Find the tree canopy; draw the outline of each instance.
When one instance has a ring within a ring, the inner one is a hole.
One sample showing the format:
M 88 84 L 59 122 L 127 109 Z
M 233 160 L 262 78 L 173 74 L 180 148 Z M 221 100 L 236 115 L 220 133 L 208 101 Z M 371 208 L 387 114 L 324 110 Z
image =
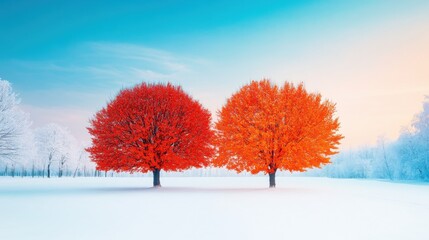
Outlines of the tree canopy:
M 338 132 L 340 125 L 338 118 L 334 117 L 335 109 L 335 104 L 322 98 L 320 94 L 308 93 L 305 89 L 303 84 L 295 85 L 287 82 L 280 88 L 268 80 L 254 81 L 244 86 L 229 99 L 218 114 L 219 119 L 216 125 L 216 141 L 219 153 L 214 161 L 214 165 L 219 167 L 224 166 L 237 172 L 248 171 L 254 174 L 261 172 L 269 174 L 271 178 L 270 186 L 275 187 L 274 177 L 277 170 L 304 171 L 308 168 L 317 167 L 330 162 L 330 156 L 336 153 L 337 146 L 342 137 Z
M 122 90 L 113 101 L 95 115 L 88 130 L 92 136 L 92 145 L 88 150 L 91 154 L 92 160 L 96 163 L 99 170 L 109 170 L 135 172 L 147 172 L 152 171 L 154 175 L 154 185 L 159 186 L 159 170 L 172 171 L 186 170 L 193 167 L 197 168 L 207 166 L 214 151 L 211 142 L 213 133 L 210 127 L 211 115 L 208 110 L 204 109 L 200 103 L 194 100 L 179 87 L 168 84 L 152 84 L 142 83 L 132 88 Z
M 31 154 L 31 150 L 32 144 L 31 140 L 30 127 L 31 123 L 29 119 L 29 115 L 23 112 L 19 107 L 20 101 L 9 82 L 5 80 L 0 80 L 0 162 L 7 162 L 13 165 L 24 162 Z

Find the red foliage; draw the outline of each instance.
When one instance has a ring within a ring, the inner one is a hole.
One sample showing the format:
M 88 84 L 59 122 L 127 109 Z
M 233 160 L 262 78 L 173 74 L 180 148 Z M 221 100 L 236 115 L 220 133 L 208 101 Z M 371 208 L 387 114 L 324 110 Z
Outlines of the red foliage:
M 134 172 L 143 172 L 164 170 L 169 171 L 179 171 L 193 167 L 197 168 L 207 166 L 213 153 L 211 142 L 213 134 L 210 128 L 211 114 L 182 90 L 180 87 L 169 84 L 150 84 L 142 83 L 130 89 L 123 89 L 115 99 L 95 115 L 88 130 L 92 137 L 92 146 L 86 150 L 91 154 L 92 159 L 97 165 L 97 170 L 108 170 Z

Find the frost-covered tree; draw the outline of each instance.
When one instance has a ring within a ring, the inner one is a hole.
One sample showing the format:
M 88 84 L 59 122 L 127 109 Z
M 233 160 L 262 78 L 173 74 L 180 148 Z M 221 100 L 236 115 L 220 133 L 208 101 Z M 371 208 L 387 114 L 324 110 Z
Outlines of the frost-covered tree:
M 24 168 L 24 166 L 31 154 L 31 142 L 32 144 L 31 136 L 31 132 L 29 128 L 31 124 L 28 114 L 24 113 L 19 107 L 20 101 L 17 96 L 13 91 L 10 83 L 5 80 L 0 80 L 0 165 L 7 172 L 9 168 L 13 176 L 17 167 Z
M 358 149 L 342 151 L 337 155 L 332 158 L 332 164 L 329 165 L 320 170 L 313 170 L 311 175 L 326 176 L 338 178 L 367 178 L 372 177 L 373 172 L 374 160 L 375 149 L 368 147 Z
M 35 135 L 36 143 L 38 151 L 38 158 L 42 161 L 43 171 L 42 175 L 45 175 L 45 170 L 48 178 L 52 176 L 53 167 L 54 165 L 58 167 L 58 176 L 62 177 L 65 169 L 67 165 L 73 158 L 75 154 L 76 150 L 76 141 L 69 131 L 63 127 L 57 124 L 52 123 L 40 128 L 35 130 Z
M 423 107 L 423 111 L 418 115 L 417 115 L 415 123 L 413 125 L 416 130 L 415 139 L 416 137 L 417 146 L 419 154 L 416 159 L 416 169 L 420 175 L 421 178 L 428 180 L 429 178 L 429 96 L 427 96 L 424 102 Z
M 374 160 L 372 164 L 372 173 L 371 177 L 376 178 L 382 178 L 391 180 L 401 178 L 399 173 L 400 171 L 400 163 L 399 163 L 395 153 L 395 143 L 393 142 L 387 141 L 385 137 L 379 137 L 376 148 L 374 150 Z
M 407 178 L 429 180 L 429 96 L 427 96 L 423 104 L 423 111 L 416 116 L 412 128 L 402 133 L 397 143 L 397 152 L 401 162 L 402 171 L 402 175 Z
M 421 180 L 425 181 L 429 181 L 429 97 L 427 97 L 423 103 L 423 111 L 416 115 L 411 128 L 403 130 L 400 136 L 396 141 L 390 142 L 381 137 L 378 141 L 377 145 L 373 147 L 363 147 L 351 150 L 343 151 L 333 159 L 332 164 L 319 171 L 313 171 L 312 175 L 347 178 L 378 178 L 394 180 L 401 179 Z
M 87 176 L 91 175 L 94 171 L 96 167 L 95 163 L 90 160 L 90 156 L 88 152 L 84 149 L 88 148 L 88 146 L 84 146 L 82 145 L 78 147 L 76 154 L 76 161 L 73 162 L 72 176 L 74 177 L 83 176 Z

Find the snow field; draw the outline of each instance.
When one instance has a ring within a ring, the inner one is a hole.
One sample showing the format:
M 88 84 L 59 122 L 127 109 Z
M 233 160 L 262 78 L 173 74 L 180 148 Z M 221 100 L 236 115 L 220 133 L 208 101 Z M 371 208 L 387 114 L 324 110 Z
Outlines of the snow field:
M 423 239 L 429 235 L 429 185 L 420 185 L 384 182 L 379 181 L 296 177 L 277 177 L 277 189 L 267 189 L 268 177 L 195 178 L 181 178 L 165 177 L 161 179 L 162 188 L 151 188 L 152 178 L 77 178 L 47 179 L 13 178 L 0 178 L 0 238 L 9 240 L 20 239 L 176 239 L 391 239 Z

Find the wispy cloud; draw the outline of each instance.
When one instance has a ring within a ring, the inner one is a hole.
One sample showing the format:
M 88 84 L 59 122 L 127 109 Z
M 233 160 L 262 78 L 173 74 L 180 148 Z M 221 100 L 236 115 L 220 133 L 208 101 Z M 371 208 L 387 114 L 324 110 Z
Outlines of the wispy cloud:
M 91 82 L 100 82 L 101 79 L 104 84 L 109 83 L 119 85 L 128 85 L 143 81 L 179 81 L 186 78 L 185 76 L 192 73 L 199 65 L 207 64 L 208 61 L 199 58 L 185 57 L 160 49 L 151 48 L 141 45 L 122 43 L 96 42 L 88 42 L 79 45 L 65 51 L 59 58 L 47 59 L 40 61 L 27 61 L 17 60 L 6 63 L 14 66 L 13 69 L 21 69 L 26 73 L 33 73 L 41 75 L 34 81 L 39 81 L 44 78 L 43 74 L 57 75 L 57 83 L 63 81 L 68 83 L 73 82 L 97 80 Z
M 199 65 L 208 63 L 204 59 L 181 56 L 161 49 L 150 48 L 146 46 L 133 44 L 123 43 L 95 42 L 90 42 L 77 47 L 74 51 L 78 58 L 83 58 L 82 62 L 88 64 L 84 67 L 86 72 L 96 78 L 108 79 L 116 83 L 124 83 L 128 82 L 133 84 L 139 81 L 162 81 L 164 80 L 177 81 L 185 75 L 190 73 Z
M 182 57 L 176 56 L 169 52 L 157 49 L 145 47 L 146 46 L 132 44 L 120 43 L 95 42 L 85 44 L 85 46 L 89 48 L 96 57 L 104 56 L 116 59 L 128 60 L 133 61 L 137 61 L 141 63 L 147 63 L 156 65 L 160 67 L 164 68 L 164 70 L 175 72 L 176 71 L 189 71 L 189 66 L 185 62 L 190 60 Z

